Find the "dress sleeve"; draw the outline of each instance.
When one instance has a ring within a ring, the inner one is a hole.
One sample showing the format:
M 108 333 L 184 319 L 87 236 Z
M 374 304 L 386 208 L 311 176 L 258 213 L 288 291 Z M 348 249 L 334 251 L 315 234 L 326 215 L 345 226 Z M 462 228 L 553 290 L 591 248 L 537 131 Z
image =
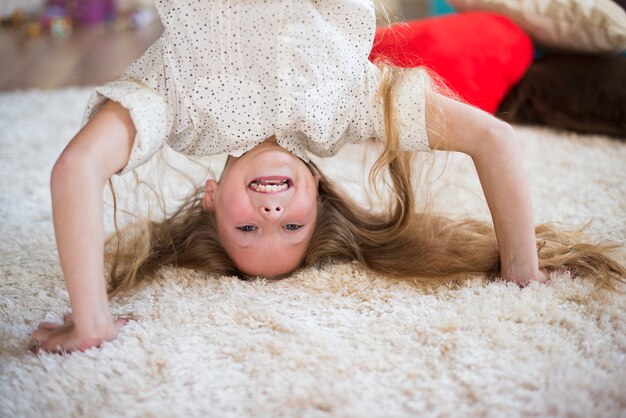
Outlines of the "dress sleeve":
M 429 84 L 426 70 L 422 68 L 414 68 L 407 71 L 396 90 L 396 96 L 393 100 L 395 111 L 394 122 L 397 128 L 399 136 L 400 149 L 404 151 L 415 151 L 428 152 L 432 151 L 429 144 L 426 126 L 426 90 Z M 374 98 L 372 111 L 373 123 L 377 138 L 385 139 L 384 110 L 382 99 L 375 94 L 371 94 Z
M 104 104 L 108 100 L 115 101 L 128 110 L 136 129 L 136 133 L 128 163 L 117 175 L 121 175 L 133 170 L 146 162 L 160 149 L 164 146 L 172 130 L 172 110 L 166 96 L 167 79 L 158 42 L 152 46 L 146 53 L 129 67 L 121 77 L 102 86 L 96 87 L 88 103 L 83 121 L 85 125 Z

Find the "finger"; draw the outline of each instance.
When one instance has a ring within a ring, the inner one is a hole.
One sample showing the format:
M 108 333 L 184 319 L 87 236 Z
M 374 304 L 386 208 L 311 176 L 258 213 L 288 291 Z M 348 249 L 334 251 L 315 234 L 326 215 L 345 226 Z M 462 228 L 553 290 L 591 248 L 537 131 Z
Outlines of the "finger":
M 546 270 L 541 269 L 540 271 L 539 269 L 539 274 L 535 278 L 530 281 L 532 282 L 545 283 L 549 278 L 549 276 Z
M 28 350 L 35 354 L 38 354 L 40 349 L 40 344 L 37 343 L 33 341 L 30 345 Z
M 130 321 L 130 319 L 128 318 L 118 318 L 114 323 L 118 331 Z
M 31 337 L 36 343 L 41 344 L 48 340 L 50 337 L 53 331 L 52 330 L 42 329 L 37 329 L 31 333 Z
M 66 313 L 65 315 L 64 313 L 63 320 L 64 322 L 68 322 L 73 320 L 72 314 L 70 313 Z
M 38 329 L 49 330 L 53 330 L 63 325 L 63 323 L 43 322 L 38 325 Z
M 40 350 L 43 351 L 50 353 L 63 354 L 68 353 L 66 352 L 72 351 L 65 348 L 62 345 L 58 344 L 51 344 L 53 343 L 47 344 L 45 343 L 40 346 Z
M 539 283 L 543 283 L 543 281 L 542 280 L 537 278 L 538 279 L 534 279 L 527 281 L 523 282 L 519 284 L 520 288 L 525 288 L 529 286 L 533 283 L 535 282 Z
M 48 339 L 40 344 L 40 350 L 46 351 L 46 352 L 63 354 L 75 350 L 72 346 L 72 343 L 69 341 L 63 341 L 62 345 L 62 338 L 53 335 Z

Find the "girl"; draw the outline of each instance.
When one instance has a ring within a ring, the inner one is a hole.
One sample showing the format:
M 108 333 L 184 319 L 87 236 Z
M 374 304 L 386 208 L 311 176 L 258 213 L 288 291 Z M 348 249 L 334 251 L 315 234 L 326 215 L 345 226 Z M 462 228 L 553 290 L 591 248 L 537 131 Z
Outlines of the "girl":
M 626 270 L 605 254 L 614 247 L 577 244 L 576 237 L 541 226 L 535 235 L 529 190 L 515 134 L 510 126 L 479 110 L 437 93 L 424 69 L 402 70 L 368 61 L 376 26 L 372 0 L 295 1 L 291 0 L 219 0 L 208 2 L 165 0 L 156 2 L 165 30 L 161 38 L 118 79 L 96 90 L 87 108 L 87 122 L 63 152 L 54 167 L 51 179 L 53 217 L 60 259 L 73 309 L 62 324 L 42 323 L 32 336 L 41 349 L 52 351 L 84 350 L 115 338 L 125 319 L 112 320 L 106 295 L 124 292 L 149 279 L 158 267 L 169 264 L 220 274 L 235 274 L 245 277 L 283 277 L 328 257 L 346 257 L 378 273 L 398 277 L 449 277 L 476 273 L 499 274 L 505 279 L 523 285 L 548 278 L 544 269 L 564 265 L 597 277 L 609 288 Z M 181 153 L 198 156 L 225 153 L 229 156 L 219 182 L 211 179 L 167 219 L 131 229 L 131 239 L 124 240 L 118 230 L 108 289 L 104 280 L 102 190 L 113 174 L 125 174 L 149 160 L 165 143 Z M 475 221 L 457 222 L 415 211 L 409 151 L 459 151 L 472 156 L 494 221 L 495 235 L 489 226 Z M 394 202 L 388 213 L 377 215 L 364 211 L 344 197 L 308 159 L 307 151 L 320 156 L 334 155 L 345 142 L 361 142 L 371 137 L 384 141 L 385 149 L 372 170 L 372 178 L 388 169 L 392 181 Z

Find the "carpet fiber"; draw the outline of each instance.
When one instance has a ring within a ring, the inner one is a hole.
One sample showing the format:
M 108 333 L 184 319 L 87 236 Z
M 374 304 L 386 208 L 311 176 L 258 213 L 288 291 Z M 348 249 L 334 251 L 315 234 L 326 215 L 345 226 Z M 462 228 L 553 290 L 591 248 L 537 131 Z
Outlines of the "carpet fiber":
M 460 285 L 407 283 L 366 274 L 354 264 L 325 265 L 280 281 L 243 282 L 233 278 L 213 278 L 198 272 L 165 267 L 155 283 L 111 304 L 115 315 L 132 314 L 136 319 L 123 328 L 117 340 L 86 352 L 63 355 L 30 353 L 30 333 L 41 320 L 58 321 L 70 307 L 57 257 L 50 212 L 49 173 L 57 156 L 78 128 L 89 90 L 72 89 L 55 91 L 0 94 L 0 313 L 0 417 L 101 417 L 124 416 L 161 417 L 403 417 L 415 416 L 478 417 L 626 417 L 626 296 L 595 294 L 591 278 L 572 278 L 567 271 L 553 274 L 548 284 L 521 289 L 512 284 L 473 278 Z M 626 144 L 613 138 L 583 136 L 537 128 L 517 128 L 532 186 L 537 222 L 558 221 L 575 228 L 593 220 L 588 232 L 593 239 L 626 240 Z M 485 219 L 488 215 L 474 171 L 466 158 L 455 154 L 434 187 L 437 195 L 453 216 L 468 214 Z M 358 198 L 362 166 L 359 148 L 351 148 L 333 160 L 323 162 L 328 172 Z

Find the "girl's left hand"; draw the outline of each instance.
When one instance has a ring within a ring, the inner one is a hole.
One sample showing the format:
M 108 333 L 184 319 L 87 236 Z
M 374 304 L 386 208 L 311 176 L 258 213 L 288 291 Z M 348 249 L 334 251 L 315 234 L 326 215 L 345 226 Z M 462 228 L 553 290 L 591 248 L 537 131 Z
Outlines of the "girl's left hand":
M 523 274 L 519 272 L 515 272 L 511 271 L 506 272 L 503 268 L 501 272 L 503 278 L 508 281 L 518 284 L 519 288 L 523 288 L 534 282 L 544 283 L 550 278 L 546 270 L 540 269 L 536 270 L 531 273 L 527 273 Z

